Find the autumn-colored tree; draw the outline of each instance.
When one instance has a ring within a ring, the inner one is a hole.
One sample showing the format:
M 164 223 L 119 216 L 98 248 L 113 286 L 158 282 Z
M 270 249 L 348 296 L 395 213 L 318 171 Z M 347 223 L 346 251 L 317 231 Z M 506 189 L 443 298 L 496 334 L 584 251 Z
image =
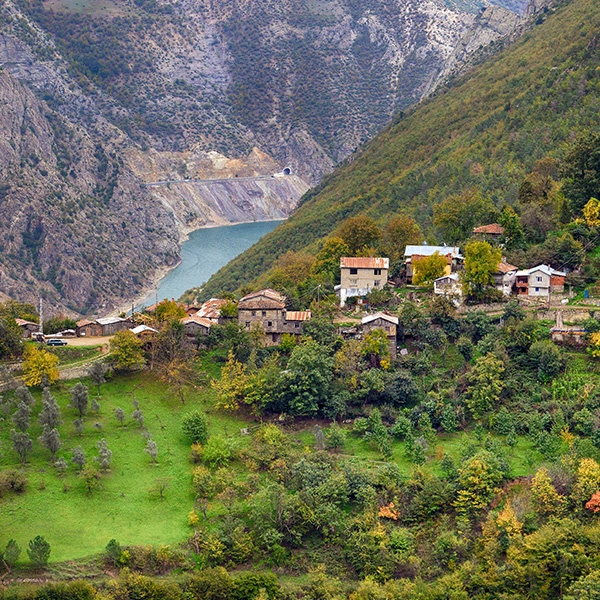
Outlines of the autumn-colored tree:
M 585 508 L 589 510 L 594 513 L 600 512 L 600 491 L 593 494 L 590 500 L 586 503 Z
M 343 239 L 339 237 L 334 237 L 326 240 L 323 246 L 317 255 L 313 267 L 313 273 L 316 275 L 325 275 L 331 282 L 339 283 L 340 277 L 340 257 L 347 256 L 351 253 L 349 247 Z
M 371 218 L 365 215 L 359 215 L 347 219 L 341 224 L 336 233 L 338 237 L 342 239 L 348 247 L 351 255 L 356 255 L 359 251 L 372 246 L 381 238 L 381 230 L 375 221 Z
M 466 403 L 475 419 L 481 418 L 497 401 L 504 386 L 502 378 L 505 368 L 503 363 L 494 354 L 490 353 L 486 355 L 479 357 L 471 370 L 467 375 L 467 379 L 470 385 L 466 397 Z
M 590 227 L 597 227 L 600 223 L 600 200 L 595 198 L 591 198 L 583 208 L 583 215 L 587 225 Z
M 593 358 L 600 358 L 600 332 L 596 332 L 591 334 L 590 335 L 589 344 L 587 350 Z
M 519 521 L 511 504 L 507 503 L 503 510 L 502 509 L 496 518 L 496 524 L 501 533 L 502 533 L 507 537 L 510 542 L 521 537 L 523 524 Z
M 382 256 L 388 257 L 391 263 L 399 262 L 403 258 L 405 247 L 410 244 L 420 244 L 423 240 L 423 234 L 419 226 L 412 217 L 402 214 L 393 217 L 388 221 L 383 229 L 379 246 Z
M 23 380 L 28 387 L 32 387 L 41 385 L 45 378 L 50 385 L 54 384 L 59 378 L 59 371 L 57 367 L 59 360 L 57 356 L 42 348 L 31 346 L 25 350 L 23 368 Z
M 492 247 L 488 242 L 482 241 L 471 241 L 465 245 L 465 267 L 463 275 L 463 290 L 466 296 L 480 300 L 485 298 L 487 289 L 494 284 L 494 280 L 493 274 L 497 272 L 502 256 L 500 249 Z
M 217 395 L 217 406 L 229 410 L 237 410 L 244 401 L 248 387 L 248 376 L 246 366 L 242 363 L 236 360 L 232 351 L 229 351 L 228 359 L 221 372 L 221 378 L 212 381 L 212 386 Z
M 576 505 L 581 506 L 588 502 L 592 495 L 600 490 L 600 466 L 593 458 L 583 458 L 580 463 L 577 469 L 577 478 L 572 490 L 571 496 Z
M 413 273 L 412 282 L 416 285 L 433 286 L 434 280 L 444 275 L 445 271 L 448 266 L 448 261 L 446 257 L 440 255 L 437 251 L 430 256 L 412 259 L 412 267 Z
M 361 345 L 361 354 L 368 359 L 372 367 L 387 369 L 390 365 L 390 353 L 389 344 L 386 333 L 383 329 L 378 328 L 371 331 L 365 335 Z
M 542 467 L 536 473 L 532 480 L 531 487 L 531 502 L 534 509 L 538 514 L 544 517 L 556 516 L 560 515 L 565 506 L 565 498 L 557 492 L 551 481 L 550 477 L 546 468 Z
M 117 369 L 130 370 L 141 368 L 145 363 L 145 359 L 141 340 L 130 330 L 117 332 L 111 340 L 110 345 L 111 360 Z
M 315 257 L 305 252 L 288 251 L 277 259 L 270 273 L 268 284 L 277 289 L 284 288 L 295 285 L 309 278 L 315 264 Z
M 159 323 L 175 321 L 187 316 L 184 307 L 179 303 L 173 300 L 169 300 L 165 299 L 156 306 L 154 313 L 155 318 Z

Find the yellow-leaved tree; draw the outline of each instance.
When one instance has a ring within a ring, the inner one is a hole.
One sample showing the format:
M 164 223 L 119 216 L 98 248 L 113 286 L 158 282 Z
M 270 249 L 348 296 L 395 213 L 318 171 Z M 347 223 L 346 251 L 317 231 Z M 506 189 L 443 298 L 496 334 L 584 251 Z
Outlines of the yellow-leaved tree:
M 29 387 L 33 387 L 41 385 L 45 377 L 50 385 L 54 384 L 59 378 L 59 371 L 57 367 L 59 360 L 57 356 L 49 352 L 43 348 L 39 348 L 34 346 L 30 346 L 25 350 L 23 368 L 23 377 L 25 384 Z
M 583 208 L 583 215 L 587 225 L 591 227 L 597 227 L 600 223 L 600 200 L 595 198 L 591 198 Z

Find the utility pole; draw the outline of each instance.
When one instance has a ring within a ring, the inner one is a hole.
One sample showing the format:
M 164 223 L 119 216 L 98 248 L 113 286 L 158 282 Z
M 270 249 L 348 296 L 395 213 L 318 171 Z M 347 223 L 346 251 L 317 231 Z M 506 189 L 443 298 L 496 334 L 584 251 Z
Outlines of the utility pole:
M 41 295 L 39 298 L 39 332 L 42 336 L 43 334 L 43 303 Z

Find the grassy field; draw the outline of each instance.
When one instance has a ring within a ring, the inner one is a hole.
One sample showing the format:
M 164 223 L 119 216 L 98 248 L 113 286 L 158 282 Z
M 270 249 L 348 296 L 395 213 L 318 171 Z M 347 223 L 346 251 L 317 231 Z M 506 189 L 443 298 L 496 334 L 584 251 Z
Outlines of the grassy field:
M 74 432 L 73 421 L 78 417 L 74 409 L 67 407 L 73 382 L 52 391 L 62 409 L 64 423 L 59 429 L 64 446 L 57 454 L 69 461 L 69 470 L 64 478 L 58 477 L 49 460 L 49 453 L 36 441 L 41 431 L 36 419 L 41 408 L 40 393 L 34 393 L 38 401 L 34 409 L 30 434 L 34 441 L 34 450 L 25 468 L 29 483 L 27 492 L 19 496 L 8 494 L 0 502 L 0 548 L 12 537 L 25 549 L 28 540 L 39 534 L 45 536 L 52 546 L 51 562 L 73 559 L 101 551 L 112 537 L 124 544 L 167 544 L 183 540 L 188 535 L 187 516 L 193 506 L 189 444 L 181 432 L 181 417 L 193 408 L 205 408 L 212 392 L 189 392 L 185 407 L 163 384 L 147 374 L 118 376 L 101 387 L 100 415 L 89 413 L 85 420 L 85 431 L 81 437 Z M 113 453 L 111 471 L 102 477 L 102 487 L 88 495 L 75 465 L 71 463 L 71 450 L 81 444 L 90 463 L 97 454 L 95 444 L 104 437 Z M 138 401 L 145 418 L 144 425 L 159 447 L 158 466 L 152 466 L 149 456 L 144 452 L 146 441 L 138 424 L 129 417 L 133 411 L 133 398 Z M 0 461 L 2 468 L 20 468 L 18 457 L 12 449 L 9 434 L 12 424 L 10 418 L 0 423 L 0 438 L 4 455 Z M 210 415 L 209 422 L 211 433 L 238 434 L 243 421 L 226 416 Z M 149 491 L 157 478 L 171 478 L 163 501 Z M 118 405 L 129 415 L 124 427 L 120 426 L 112 413 Z M 91 394 L 95 394 L 95 388 L 90 387 Z

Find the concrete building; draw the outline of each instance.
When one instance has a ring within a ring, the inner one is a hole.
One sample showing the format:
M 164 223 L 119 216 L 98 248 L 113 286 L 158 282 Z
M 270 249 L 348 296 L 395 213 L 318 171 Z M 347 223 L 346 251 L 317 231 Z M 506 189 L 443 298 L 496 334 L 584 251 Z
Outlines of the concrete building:
M 544 298 L 548 299 L 552 293 L 560 293 L 564 292 L 564 285 L 566 273 L 553 269 L 547 265 L 540 265 L 529 269 L 517 271 L 515 284 L 518 295 L 536 298 Z
M 494 275 L 494 285 L 497 290 L 502 292 L 506 296 L 510 295 L 513 289 L 517 277 L 518 267 L 508 264 L 504 260 L 498 265 L 498 270 Z
M 341 257 L 340 262 L 341 276 L 340 285 L 336 287 L 336 292 L 340 299 L 340 306 L 344 306 L 348 297 L 364 296 L 374 289 L 381 289 L 387 284 L 389 268 L 389 258 L 376 257 Z
M 457 273 L 451 273 L 451 274 L 443 276 L 434 280 L 434 294 L 444 296 L 462 297 L 462 286 L 459 274 Z

